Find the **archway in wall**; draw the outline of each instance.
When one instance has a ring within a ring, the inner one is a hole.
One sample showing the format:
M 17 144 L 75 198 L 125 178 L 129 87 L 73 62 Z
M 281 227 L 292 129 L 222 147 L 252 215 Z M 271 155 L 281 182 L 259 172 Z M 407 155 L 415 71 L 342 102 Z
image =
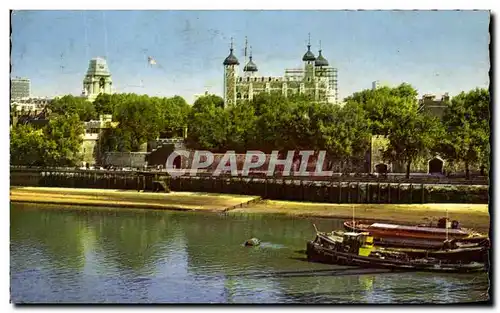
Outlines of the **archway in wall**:
M 387 174 L 388 170 L 388 168 L 387 164 L 383 163 L 380 163 L 376 165 L 375 168 L 376 173 L 381 174 Z
M 180 169 L 182 164 L 181 156 L 176 156 L 174 159 L 173 164 L 175 169 Z
M 444 161 L 441 159 L 437 157 L 436 157 L 428 161 L 428 173 L 431 174 L 441 174 L 443 173 L 443 169 Z

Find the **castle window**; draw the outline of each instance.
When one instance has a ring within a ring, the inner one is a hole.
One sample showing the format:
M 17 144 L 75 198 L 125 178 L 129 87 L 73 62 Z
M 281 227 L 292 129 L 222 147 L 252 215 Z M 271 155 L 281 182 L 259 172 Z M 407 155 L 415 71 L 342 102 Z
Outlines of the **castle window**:
M 237 93 L 237 98 L 240 99 L 241 99 L 241 93 Z
M 308 78 L 307 81 L 310 82 L 310 78 Z
M 247 82 L 251 81 L 250 80 L 249 76 L 248 78 L 247 76 Z
M 272 79 L 273 78 L 269 77 L 269 81 L 272 81 Z
M 246 99 L 250 98 L 249 97 L 248 94 L 245 94 L 244 97 Z
M 265 78 L 263 76 L 261 80 L 263 81 L 261 82 L 264 82 Z
M 243 81 L 242 80 L 241 76 L 239 79 L 239 82 Z

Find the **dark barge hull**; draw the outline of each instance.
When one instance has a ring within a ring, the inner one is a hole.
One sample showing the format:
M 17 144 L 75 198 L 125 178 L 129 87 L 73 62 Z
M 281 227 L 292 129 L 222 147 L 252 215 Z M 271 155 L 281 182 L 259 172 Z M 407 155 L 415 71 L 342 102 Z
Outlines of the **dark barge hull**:
M 487 270 L 485 264 L 478 263 L 466 264 L 440 264 L 436 263 L 428 264 L 387 259 L 382 259 L 374 257 L 366 257 L 357 255 L 350 253 L 341 252 L 323 247 L 310 240 L 307 244 L 307 256 L 309 261 L 331 264 L 336 264 L 375 268 L 383 268 L 397 270 L 420 271 L 463 273 L 483 271 Z
M 489 260 L 489 247 L 484 247 L 466 248 L 460 249 L 443 250 L 401 249 L 393 249 L 393 251 L 399 251 L 404 253 L 413 258 L 424 258 L 429 257 L 441 260 L 448 260 L 454 262 L 462 262 L 466 263 L 473 262 L 487 263 Z

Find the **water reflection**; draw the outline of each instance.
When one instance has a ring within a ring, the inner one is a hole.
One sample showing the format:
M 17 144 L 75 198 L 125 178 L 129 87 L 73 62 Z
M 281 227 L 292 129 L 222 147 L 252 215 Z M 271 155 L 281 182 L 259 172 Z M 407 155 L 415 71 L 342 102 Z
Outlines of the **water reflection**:
M 38 261 L 29 257 L 30 253 L 40 254 L 47 258 L 59 268 L 65 268 L 78 271 L 82 269 L 84 265 L 84 247 L 82 241 L 82 232 L 85 228 L 84 222 L 74 215 L 62 214 L 56 211 L 11 210 L 11 249 L 16 249 L 21 245 L 29 250 L 19 249 L 19 253 L 25 254 L 26 258 L 22 258 L 21 262 L 16 264 L 22 268 L 31 268 L 32 264 Z
M 84 209 L 78 210 L 49 206 L 38 209 L 34 205 L 11 205 L 11 297 L 14 302 L 30 302 L 183 303 L 341 303 L 458 302 L 487 300 L 488 274 L 456 275 L 437 275 L 433 273 L 395 273 L 384 270 L 361 269 L 304 262 L 305 240 L 314 237 L 313 222 L 321 229 L 328 230 L 342 227 L 341 220 L 315 219 L 309 220 L 267 215 L 225 215 L 137 210 Z M 246 247 L 241 244 L 250 237 L 257 237 L 264 243 L 259 247 Z
M 96 253 L 102 254 L 106 260 L 105 263 L 113 263 L 121 270 L 127 271 L 130 270 L 138 274 L 145 275 L 151 275 L 156 274 L 154 270 L 155 266 L 159 259 L 168 255 L 171 250 L 177 249 L 172 246 L 178 232 L 178 228 L 177 224 L 165 215 L 146 213 L 146 211 L 128 211 L 118 214 L 104 214 L 95 211 L 90 214 L 91 224 L 95 229 L 97 241 Z

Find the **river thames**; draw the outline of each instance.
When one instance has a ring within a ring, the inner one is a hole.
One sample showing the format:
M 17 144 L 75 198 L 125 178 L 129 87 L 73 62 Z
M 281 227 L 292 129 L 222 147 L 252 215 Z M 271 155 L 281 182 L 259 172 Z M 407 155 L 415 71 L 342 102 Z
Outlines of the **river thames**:
M 11 219 L 10 242 L 11 299 L 13 303 L 329 303 L 447 303 L 488 301 L 489 278 L 487 273 L 455 274 L 417 272 L 396 273 L 306 262 L 304 253 L 306 241 L 314 238 L 313 222 L 321 230 L 342 229 L 342 220 L 324 219 L 302 219 L 276 215 L 242 214 L 227 215 L 214 213 L 111 209 L 19 204 L 11 204 L 10 211 Z M 243 247 L 243 241 L 256 236 L 263 242 L 260 247 Z

